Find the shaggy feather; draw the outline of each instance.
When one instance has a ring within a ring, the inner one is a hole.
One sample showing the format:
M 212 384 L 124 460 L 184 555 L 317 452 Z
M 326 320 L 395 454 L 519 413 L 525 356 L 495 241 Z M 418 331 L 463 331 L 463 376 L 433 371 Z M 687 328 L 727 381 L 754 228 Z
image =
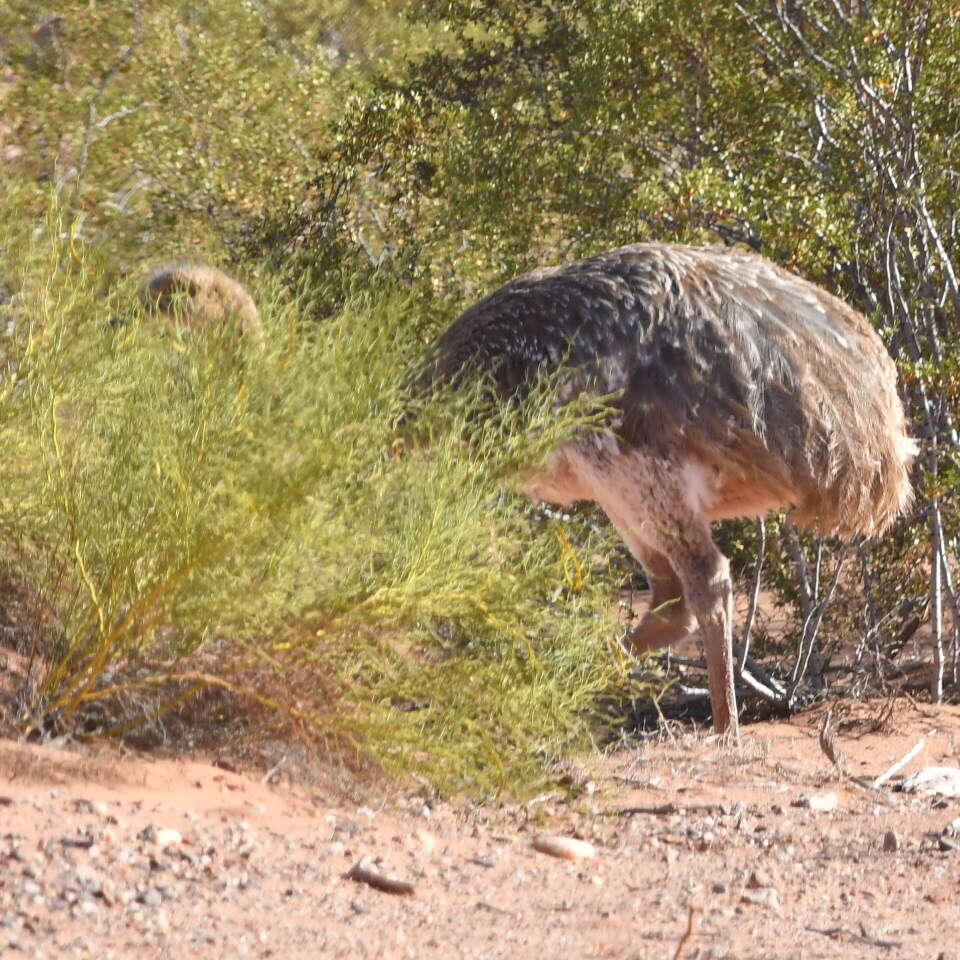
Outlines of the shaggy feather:
M 510 281 L 463 313 L 438 340 L 427 380 L 456 380 L 467 372 L 491 372 L 503 397 L 523 391 L 538 374 L 564 368 L 559 404 L 582 392 L 619 397 L 620 420 L 614 427 L 622 448 L 678 463 L 695 460 L 712 468 L 719 502 L 711 517 L 737 515 L 737 503 L 749 514 L 753 502 L 794 506 L 796 521 L 815 530 L 849 536 L 880 532 L 905 505 L 910 494 L 907 470 L 913 453 L 895 383 L 895 368 L 877 334 L 864 317 L 825 291 L 756 255 L 739 250 L 639 243 L 559 267 L 537 270 Z M 737 487 L 766 492 L 762 497 L 736 497 Z

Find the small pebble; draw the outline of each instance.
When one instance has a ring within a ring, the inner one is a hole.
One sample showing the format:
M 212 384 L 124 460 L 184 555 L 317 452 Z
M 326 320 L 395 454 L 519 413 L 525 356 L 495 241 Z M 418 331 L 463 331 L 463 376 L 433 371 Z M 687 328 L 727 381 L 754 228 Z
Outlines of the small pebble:
M 429 832 L 423 829 L 418 829 L 414 831 L 413 836 L 419 843 L 427 854 L 433 853 L 437 845 L 437 841 L 435 836 Z
M 883 850 L 887 852 L 897 852 L 900 848 L 900 841 L 898 836 L 892 829 L 885 832 L 883 839 Z
M 556 857 L 569 860 L 589 859 L 596 856 L 596 848 L 590 843 L 579 839 L 557 836 L 541 836 L 534 839 L 532 845 L 538 851 Z
M 163 897 L 159 890 L 152 888 L 141 893 L 138 899 L 147 906 L 158 907 L 163 903 Z

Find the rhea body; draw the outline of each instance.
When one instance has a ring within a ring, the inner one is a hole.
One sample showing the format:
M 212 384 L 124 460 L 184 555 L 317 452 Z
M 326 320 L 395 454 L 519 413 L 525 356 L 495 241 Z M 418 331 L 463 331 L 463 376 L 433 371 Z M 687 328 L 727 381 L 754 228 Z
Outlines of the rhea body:
M 235 321 L 244 339 L 262 350 L 263 344 L 263 329 L 259 313 L 253 299 L 243 286 L 219 269 L 202 264 L 185 261 L 178 261 L 156 267 L 140 286 L 139 294 L 144 307 L 172 324 L 194 330 L 214 330 Z
M 725 518 L 761 516 L 772 509 L 792 507 L 797 524 L 844 537 L 881 532 L 910 499 L 908 469 L 914 451 L 896 389 L 895 366 L 866 318 L 829 293 L 756 255 L 735 249 L 639 243 L 558 267 L 536 270 L 512 280 L 464 312 L 436 342 L 426 380 L 431 383 L 452 382 L 472 371 L 491 375 L 502 397 L 522 392 L 538 374 L 559 374 L 557 406 L 583 393 L 614 397 L 614 419 L 607 432 L 575 438 L 556 449 L 523 484 L 531 498 L 567 505 L 586 499 L 598 502 L 646 573 L 652 592 L 650 609 L 628 640 L 634 653 L 671 644 L 699 628 L 705 648 L 715 730 L 737 734 L 732 645 L 732 588 L 728 562 L 713 541 L 710 523 Z

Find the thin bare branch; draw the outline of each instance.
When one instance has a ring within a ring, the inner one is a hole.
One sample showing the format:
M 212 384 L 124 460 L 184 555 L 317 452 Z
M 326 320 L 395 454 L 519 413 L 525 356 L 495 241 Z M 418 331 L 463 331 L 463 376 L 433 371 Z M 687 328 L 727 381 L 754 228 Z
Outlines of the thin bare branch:
M 758 607 L 762 578 L 762 573 L 766 550 L 766 530 L 764 518 L 760 518 L 757 522 L 757 528 L 759 540 L 755 565 L 753 582 L 747 615 L 743 630 L 741 643 L 742 649 L 738 657 L 738 672 L 742 677 L 745 663 L 749 653 L 751 635 Z

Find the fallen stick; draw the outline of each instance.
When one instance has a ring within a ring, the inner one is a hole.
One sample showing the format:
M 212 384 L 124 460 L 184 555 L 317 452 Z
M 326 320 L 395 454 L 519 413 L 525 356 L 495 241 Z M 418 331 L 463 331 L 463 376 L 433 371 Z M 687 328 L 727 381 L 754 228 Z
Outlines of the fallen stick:
M 913 747 L 901 758 L 892 765 L 882 774 L 872 781 L 872 787 L 877 790 L 888 780 L 900 770 L 916 756 L 925 747 L 925 738 L 921 737 Z
M 596 856 L 596 849 L 591 843 L 573 838 L 557 836 L 538 836 L 532 842 L 533 848 L 540 852 L 556 857 L 569 860 L 591 859 Z
M 775 703 L 785 703 L 785 688 L 777 681 L 752 658 L 747 655 L 744 661 L 744 669 L 738 670 L 736 679 L 763 698 Z M 660 658 L 666 668 L 675 664 L 699 670 L 706 671 L 707 667 L 704 659 L 681 656 L 666 652 Z M 742 651 L 738 643 L 733 643 L 734 657 L 739 658 Z
M 264 775 L 261 780 L 261 784 L 268 784 L 272 779 L 286 759 L 285 753 Z
M 416 890 L 412 883 L 396 879 L 377 872 L 369 868 L 366 864 L 366 858 L 361 858 L 344 876 L 345 878 L 364 883 L 382 892 L 398 895 L 413 895 Z
M 684 949 L 694 932 L 694 923 L 697 913 L 694 907 L 689 907 L 687 927 L 678 944 L 672 960 L 680 960 Z
M 664 816 L 676 814 L 703 813 L 723 813 L 725 809 L 724 805 L 710 803 L 681 805 L 669 802 L 661 805 L 624 807 L 609 811 L 601 811 L 601 815 L 622 816 L 631 816 L 641 814 L 657 816 Z
M 894 949 L 902 946 L 902 941 L 891 941 L 869 936 L 861 924 L 861 932 L 859 933 L 852 929 L 844 927 L 820 928 L 809 926 L 804 927 L 807 931 L 821 934 L 835 940 L 843 936 L 847 936 L 854 940 L 865 944 L 883 949 Z

